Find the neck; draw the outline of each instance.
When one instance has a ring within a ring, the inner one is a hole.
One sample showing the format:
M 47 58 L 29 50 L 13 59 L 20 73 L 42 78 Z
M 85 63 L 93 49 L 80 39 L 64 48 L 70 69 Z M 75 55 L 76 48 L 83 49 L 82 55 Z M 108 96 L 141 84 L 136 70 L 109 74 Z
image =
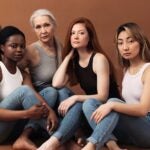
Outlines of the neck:
M 46 47 L 44 48 L 50 47 L 54 47 L 54 38 L 50 39 L 48 42 L 44 42 L 38 41 L 42 47 Z
M 87 49 L 77 49 L 79 56 L 80 59 L 85 59 L 90 55 L 92 54 L 92 51 L 87 51 Z
M 13 73 L 17 72 L 16 71 L 17 62 L 13 61 L 11 61 L 7 59 L 4 58 L 3 61 L 4 64 L 9 71 L 9 72 Z

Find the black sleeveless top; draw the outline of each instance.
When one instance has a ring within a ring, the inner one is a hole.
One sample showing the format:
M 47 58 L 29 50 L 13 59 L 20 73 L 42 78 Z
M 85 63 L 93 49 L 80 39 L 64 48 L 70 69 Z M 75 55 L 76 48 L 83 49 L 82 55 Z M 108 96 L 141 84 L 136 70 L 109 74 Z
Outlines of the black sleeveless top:
M 93 53 L 90 58 L 88 66 L 84 68 L 79 65 L 79 57 L 77 57 L 77 60 L 76 58 L 74 64 L 75 70 L 75 74 L 79 83 L 81 87 L 85 92 L 87 95 L 96 94 L 97 92 L 97 77 L 95 73 L 94 74 L 92 66 L 93 64 L 93 59 L 96 53 Z M 119 94 L 118 88 L 116 83 L 112 78 L 110 75 L 110 83 L 109 94 L 109 98 L 112 97 L 120 97 Z

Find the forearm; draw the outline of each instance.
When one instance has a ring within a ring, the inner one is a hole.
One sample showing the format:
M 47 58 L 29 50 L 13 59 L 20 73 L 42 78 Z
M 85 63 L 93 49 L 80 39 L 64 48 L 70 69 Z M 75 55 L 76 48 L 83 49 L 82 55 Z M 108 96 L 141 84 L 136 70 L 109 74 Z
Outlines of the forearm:
M 30 117 L 30 115 L 27 110 L 14 110 L 0 109 L 0 120 L 3 121 L 13 121 L 21 119 L 26 119 Z
M 59 88 L 63 86 L 67 83 L 68 77 L 67 72 L 67 68 L 70 60 L 66 57 L 60 66 L 57 70 L 53 77 L 52 83 L 53 87 L 55 87 Z
M 101 97 L 101 96 L 97 94 L 92 94 L 94 95 L 75 95 L 76 97 L 76 101 L 83 102 L 88 99 L 95 99 L 102 102 L 106 102 L 106 99 L 102 98 Z
M 140 117 L 141 116 L 145 116 L 147 113 L 144 108 L 145 107 L 140 104 L 141 103 L 137 104 L 129 104 L 117 102 L 112 102 L 112 109 L 117 112 L 122 113 L 127 115 Z

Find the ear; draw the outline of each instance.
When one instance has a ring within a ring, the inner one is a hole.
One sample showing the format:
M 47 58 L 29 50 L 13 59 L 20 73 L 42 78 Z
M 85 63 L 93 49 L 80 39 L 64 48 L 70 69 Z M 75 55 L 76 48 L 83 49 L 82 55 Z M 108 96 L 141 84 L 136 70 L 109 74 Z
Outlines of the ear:
M 4 53 L 4 45 L 0 45 L 0 48 L 3 53 Z

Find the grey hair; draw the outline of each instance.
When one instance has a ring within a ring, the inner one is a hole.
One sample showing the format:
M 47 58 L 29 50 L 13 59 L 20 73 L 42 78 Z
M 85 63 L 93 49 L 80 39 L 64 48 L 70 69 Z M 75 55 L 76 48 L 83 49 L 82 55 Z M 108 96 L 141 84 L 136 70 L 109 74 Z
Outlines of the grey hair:
M 56 26 L 56 19 L 52 13 L 53 12 L 48 11 L 50 10 L 44 9 L 37 9 L 39 10 L 35 10 L 32 14 L 30 18 L 30 23 L 32 27 L 34 27 L 34 23 L 33 22 L 34 18 L 38 17 L 39 16 L 48 16 L 52 22 L 53 25 Z

